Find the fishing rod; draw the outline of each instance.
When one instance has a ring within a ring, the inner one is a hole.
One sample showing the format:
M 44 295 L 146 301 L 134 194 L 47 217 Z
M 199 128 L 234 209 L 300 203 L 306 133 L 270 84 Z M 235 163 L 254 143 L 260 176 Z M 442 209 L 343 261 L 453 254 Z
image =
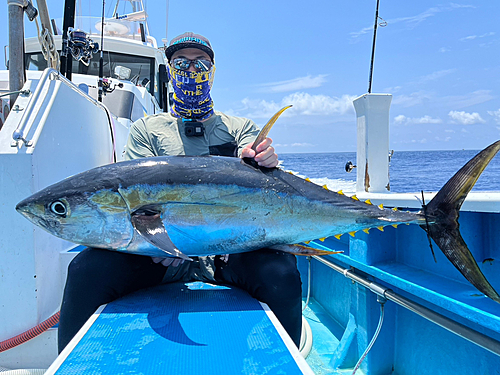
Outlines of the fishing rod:
M 63 19 L 62 49 L 60 56 L 60 72 L 64 75 L 71 81 L 72 69 L 72 57 L 70 52 L 69 54 L 69 30 L 74 27 L 76 0 L 65 0 L 64 14 Z
M 101 37 L 100 50 L 99 71 L 98 92 L 98 101 L 102 103 L 103 89 L 103 44 L 104 24 L 105 2 L 105 0 L 103 0 L 102 3 L 102 9 L 101 30 Z
M 378 16 L 379 12 L 379 4 L 380 0 L 377 0 L 376 9 L 374 28 L 373 40 L 371 58 L 369 77 L 369 80 L 368 93 L 371 93 L 372 89 L 373 70 L 374 64 L 375 51 L 376 39 L 377 29 L 379 17 L 383 22 L 379 25 L 384 28 L 387 24 L 387 22 Z

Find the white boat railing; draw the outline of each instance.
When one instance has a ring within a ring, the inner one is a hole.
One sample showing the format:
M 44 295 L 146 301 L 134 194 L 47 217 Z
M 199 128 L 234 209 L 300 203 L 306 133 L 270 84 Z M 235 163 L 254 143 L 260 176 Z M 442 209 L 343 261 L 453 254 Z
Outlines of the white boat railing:
M 495 354 L 500 356 L 500 342 L 480 332 L 466 326 L 439 313 L 411 300 L 376 282 L 374 282 L 360 275 L 354 267 L 346 268 L 339 265 L 332 259 L 325 259 L 319 256 L 313 256 L 312 258 L 318 261 L 355 282 L 363 286 L 378 296 L 391 301 L 413 312 L 451 332 L 475 344 Z
M 58 70 L 51 68 L 44 69 L 44 71 L 23 115 L 23 116 L 12 136 L 13 140 L 11 144 L 12 147 L 18 147 L 20 141 L 27 147 L 32 147 L 32 142 L 27 140 L 25 135 L 30 130 L 31 126 L 27 128 L 28 121 L 32 116 L 34 114 L 36 118 L 37 112 L 35 114 L 35 108 L 41 108 L 36 106 L 40 99 L 45 99 L 49 91 L 45 89 L 48 82 L 57 79 L 89 101 L 106 112 L 111 130 L 112 126 L 111 114 L 107 108 L 100 102 L 86 94 L 76 85 L 61 74 Z M 43 124 L 49 113 L 45 113 L 38 124 Z

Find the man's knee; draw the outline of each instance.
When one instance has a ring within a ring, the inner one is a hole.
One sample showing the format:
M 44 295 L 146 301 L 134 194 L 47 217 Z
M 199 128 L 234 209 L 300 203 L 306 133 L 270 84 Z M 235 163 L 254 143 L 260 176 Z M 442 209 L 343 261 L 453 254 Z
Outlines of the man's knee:
M 101 250 L 86 248 L 79 253 L 70 263 L 68 267 L 68 275 L 74 278 L 78 278 L 83 277 L 87 279 L 92 277 L 96 275 L 102 274 L 102 270 L 107 267 L 107 262 L 105 258 L 104 260 L 106 254 L 102 254 Z
M 105 286 L 110 283 L 113 284 L 117 280 L 123 280 L 126 276 L 130 277 L 130 272 L 129 267 L 130 260 L 125 257 L 129 255 L 107 250 L 90 248 L 86 248 L 79 253 L 70 263 L 68 267 L 68 282 L 73 285 L 77 285 L 90 287 L 94 285 Z
M 259 269 L 261 283 L 260 288 L 261 292 L 270 297 L 282 300 L 287 300 L 301 298 L 302 285 L 300 275 L 296 265 L 296 261 L 294 256 L 290 254 L 285 254 L 276 257 Z

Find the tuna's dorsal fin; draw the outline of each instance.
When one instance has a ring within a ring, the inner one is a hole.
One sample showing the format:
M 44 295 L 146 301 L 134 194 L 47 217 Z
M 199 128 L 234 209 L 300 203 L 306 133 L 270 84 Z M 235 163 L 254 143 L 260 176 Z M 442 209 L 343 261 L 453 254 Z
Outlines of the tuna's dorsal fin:
M 252 147 L 252 150 L 256 151 L 256 148 L 261 142 L 265 140 L 269 132 L 276 121 L 285 110 L 291 107 L 292 107 L 292 105 L 288 105 L 279 110 L 277 113 L 276 112 L 262 129 L 255 140 Z
M 176 247 L 171 240 L 164 226 L 159 213 L 145 212 L 137 212 L 131 215 L 131 222 L 138 233 L 148 242 L 154 246 L 164 251 L 166 256 L 177 257 L 185 260 L 192 261 L 192 259 L 187 256 Z
M 281 251 L 294 254 L 295 255 L 309 256 L 310 255 L 329 255 L 333 254 L 342 253 L 342 251 L 338 251 L 324 250 L 306 246 L 298 244 L 282 244 L 278 245 L 274 245 L 269 248 Z

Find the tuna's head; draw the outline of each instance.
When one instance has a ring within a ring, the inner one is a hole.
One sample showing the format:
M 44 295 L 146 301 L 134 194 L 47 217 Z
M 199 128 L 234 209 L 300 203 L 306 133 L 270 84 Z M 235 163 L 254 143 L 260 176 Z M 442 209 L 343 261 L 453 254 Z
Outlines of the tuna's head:
M 129 212 L 127 206 L 115 188 L 77 175 L 42 190 L 22 201 L 16 206 L 16 210 L 35 224 L 41 227 L 50 233 L 58 237 L 75 243 L 93 247 L 119 249 L 126 248 L 133 236 L 134 229 L 131 224 Z

